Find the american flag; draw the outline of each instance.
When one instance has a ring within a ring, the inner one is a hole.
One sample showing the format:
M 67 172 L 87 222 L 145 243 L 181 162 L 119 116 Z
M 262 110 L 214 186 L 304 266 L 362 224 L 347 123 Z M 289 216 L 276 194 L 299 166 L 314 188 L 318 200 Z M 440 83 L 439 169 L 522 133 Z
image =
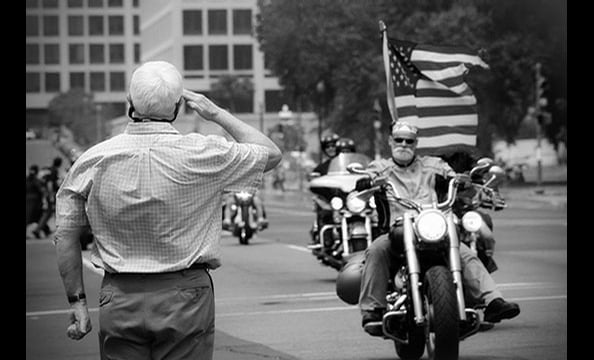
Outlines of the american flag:
M 389 70 L 388 101 L 394 98 L 393 121 L 405 121 L 419 127 L 417 150 L 421 154 L 439 155 L 463 149 L 472 151 L 476 149 L 476 136 L 478 124 L 478 118 L 476 106 L 477 102 L 470 87 L 466 83 L 464 77 L 472 66 L 489 67 L 477 54 L 463 48 L 423 45 L 401 40 L 389 39 L 383 43 L 388 47 L 384 49 L 387 68 L 387 80 Z

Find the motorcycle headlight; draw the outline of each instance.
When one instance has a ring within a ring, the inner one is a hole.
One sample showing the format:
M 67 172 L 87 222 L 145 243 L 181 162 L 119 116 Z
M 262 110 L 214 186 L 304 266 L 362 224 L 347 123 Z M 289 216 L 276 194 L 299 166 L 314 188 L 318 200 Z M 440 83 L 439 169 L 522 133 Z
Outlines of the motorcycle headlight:
M 469 232 L 475 232 L 479 230 L 482 225 L 483 220 L 479 213 L 478 213 L 474 211 L 467 211 L 462 218 L 462 224 L 465 230 Z
M 445 235 L 447 231 L 447 223 L 445 218 L 441 212 L 436 210 L 428 210 L 419 214 L 415 222 L 416 226 L 417 233 L 421 241 L 434 242 L 441 240 Z
M 340 210 L 343 206 L 343 200 L 339 197 L 333 197 L 330 203 L 333 210 Z
M 246 192 L 240 192 L 236 194 L 236 195 L 239 200 L 245 201 L 250 199 L 252 195 L 250 193 Z
M 373 195 L 369 200 L 369 205 L 372 209 L 376 209 L 375 197 Z
M 356 196 L 348 196 L 346 202 L 347 209 L 353 213 L 357 214 L 362 212 L 365 208 L 366 206 L 366 202 L 360 198 Z

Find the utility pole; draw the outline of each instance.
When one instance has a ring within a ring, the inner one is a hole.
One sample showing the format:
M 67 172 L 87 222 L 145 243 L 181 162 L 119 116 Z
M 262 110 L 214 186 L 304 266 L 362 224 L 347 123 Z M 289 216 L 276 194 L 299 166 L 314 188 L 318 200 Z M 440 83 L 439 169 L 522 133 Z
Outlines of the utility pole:
M 97 143 L 101 142 L 102 138 L 102 121 L 101 117 L 102 105 L 100 104 L 96 104 L 96 132 L 97 140 L 96 138 Z
M 536 125 L 537 148 L 536 149 L 537 171 L 537 193 L 541 194 L 545 191 L 541 188 L 542 184 L 542 139 L 543 125 L 541 122 L 543 112 L 542 107 L 547 106 L 547 100 L 544 96 L 544 92 L 546 84 L 546 78 L 541 73 L 541 64 L 537 62 L 535 65 L 535 103 Z

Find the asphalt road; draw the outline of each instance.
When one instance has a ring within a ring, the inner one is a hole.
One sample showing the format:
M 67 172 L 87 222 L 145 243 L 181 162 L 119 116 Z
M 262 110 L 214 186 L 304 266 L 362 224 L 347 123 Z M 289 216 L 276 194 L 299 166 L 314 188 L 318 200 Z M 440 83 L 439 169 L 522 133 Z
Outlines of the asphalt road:
M 237 239 L 226 235 L 222 238 L 223 266 L 212 272 L 215 284 L 216 314 L 215 360 L 297 359 L 306 360 L 396 359 L 392 341 L 370 337 L 361 330 L 359 309 L 341 302 L 334 293 L 336 271 L 320 265 L 306 249 L 309 228 L 313 217 L 308 203 L 269 198 L 266 203 L 271 226 L 246 246 L 239 245 Z M 558 360 L 567 358 L 567 214 L 565 209 L 551 208 L 531 209 L 513 208 L 494 214 L 497 243 L 495 256 L 500 269 L 493 275 L 507 299 L 519 303 L 522 311 L 518 318 L 500 323 L 492 330 L 472 336 L 461 343 L 461 360 L 478 359 L 482 360 L 523 359 Z M 67 323 L 67 306 L 56 266 L 53 245 L 47 240 L 30 240 L 26 242 L 27 259 L 26 330 L 26 358 L 31 360 L 76 359 L 98 359 L 97 328 L 97 296 L 101 276 L 86 266 L 84 276 L 94 328 L 91 334 L 79 342 L 69 340 L 65 334 Z

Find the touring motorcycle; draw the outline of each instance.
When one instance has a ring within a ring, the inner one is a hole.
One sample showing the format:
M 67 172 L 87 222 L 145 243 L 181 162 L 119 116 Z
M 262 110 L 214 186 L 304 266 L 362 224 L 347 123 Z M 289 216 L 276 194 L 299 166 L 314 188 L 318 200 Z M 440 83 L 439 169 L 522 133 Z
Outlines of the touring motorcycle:
M 478 213 L 468 210 L 461 219 L 457 218 L 452 210 L 457 195 L 458 187 L 462 184 L 468 185 L 472 178 L 464 173 L 449 179 L 445 200 L 431 204 L 421 204 L 399 196 L 395 186 L 385 176 L 372 179 L 370 188 L 349 194 L 349 198 L 356 198 L 362 203 L 375 196 L 378 204 L 380 223 L 390 216 L 385 195 L 390 187 L 396 200 L 409 210 L 391 226 L 402 224 L 404 249 L 400 268 L 389 282 L 386 297 L 388 306 L 382 320 L 384 338 L 394 340 L 396 352 L 401 359 L 420 359 L 426 348 L 429 360 L 458 359 L 460 341 L 478 332 L 481 324 L 480 306 L 467 306 L 462 279 L 462 271 L 459 250 L 460 242 L 457 228 L 461 226 L 467 232 L 477 234 L 482 219 Z M 364 258 L 360 255 L 348 262 L 339 273 L 336 284 L 337 295 L 344 301 L 352 305 L 358 304 L 361 271 Z M 361 166 L 350 166 L 350 172 L 371 177 Z M 501 170 L 496 166 L 488 165 L 490 174 L 498 178 Z
M 231 194 L 234 196 L 235 202 L 231 206 L 231 228 L 229 229 L 235 237 L 239 238 L 239 243 L 243 245 L 247 245 L 254 234 L 263 229 L 259 229 L 257 221 L 256 211 L 254 203 L 254 194 L 247 192 L 241 191 Z M 225 210 L 225 205 L 223 202 L 223 215 Z
M 366 249 L 377 234 L 377 215 L 374 199 L 370 198 L 363 201 L 355 197 L 348 196 L 355 191 L 356 181 L 365 176 L 351 173 L 347 169 L 348 164 L 358 164 L 363 167 L 368 165 L 371 160 L 368 156 L 358 153 L 340 153 L 330 161 L 327 174 L 311 173 L 309 187 L 312 197 L 316 217 L 310 231 L 311 243 L 308 247 L 321 264 L 340 270 L 351 256 Z

